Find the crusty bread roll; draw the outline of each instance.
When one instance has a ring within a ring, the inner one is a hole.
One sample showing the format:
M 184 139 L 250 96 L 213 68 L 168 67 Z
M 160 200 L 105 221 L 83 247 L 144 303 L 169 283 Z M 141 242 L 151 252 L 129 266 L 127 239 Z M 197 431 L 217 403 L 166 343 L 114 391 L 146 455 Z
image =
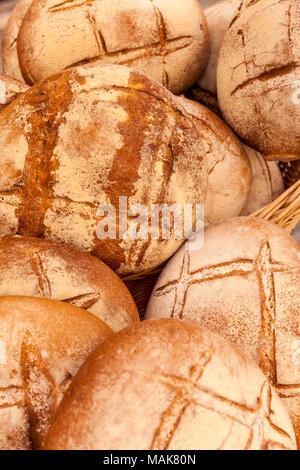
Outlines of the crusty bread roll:
M 91 352 L 105 339 L 112 335 L 112 331 L 105 323 L 86 311 L 59 301 L 29 297 L 0 297 L 0 449 L 5 450 L 37 449 L 42 446 L 57 407 L 63 395 L 80 366 Z
M 250 146 L 264 154 L 267 159 L 284 160 L 300 159 L 300 140 L 299 133 L 300 111 L 299 99 L 300 81 L 300 2 L 296 0 L 261 0 L 253 3 L 249 2 L 249 6 L 234 20 L 226 34 L 220 52 L 217 73 L 217 84 L 219 105 L 226 120 L 241 138 Z
M 128 65 L 145 73 L 163 84 L 175 94 L 179 94 L 192 85 L 199 76 L 207 60 L 209 49 L 209 39 L 206 19 L 198 0 L 113 0 L 105 0 L 62 2 L 58 0 L 34 0 L 22 23 L 17 41 L 18 53 L 22 73 L 27 82 L 32 84 L 67 68 L 92 62 Z
M 134 239 L 118 221 L 120 197 L 127 197 L 128 208 L 134 211 L 134 204 L 141 204 L 148 210 L 152 209 L 151 204 L 202 204 L 205 199 L 207 176 L 204 147 L 195 126 L 175 97 L 162 86 L 143 74 L 123 66 L 91 64 L 73 69 L 54 76 L 34 86 L 3 110 L 0 117 L 0 233 L 44 237 L 67 243 L 97 256 L 120 273 L 137 272 L 157 266 L 170 257 L 185 240 L 173 237 L 174 226 L 170 231 L 170 239 L 144 239 Z M 108 224 L 99 211 L 99 207 L 106 210 L 109 203 Z M 110 226 L 110 233 L 99 233 L 101 224 Z M 130 229 L 130 220 L 126 220 Z
M 9 236 L 0 236 L 0 296 L 15 295 L 43 297 L 64 301 L 89 311 L 105 322 L 113 331 L 118 331 L 139 320 L 137 309 L 129 292 L 118 276 L 99 260 L 92 256 L 66 245 L 52 241 L 22 236 Z
M 30 88 L 27 84 L 2 73 L 0 73 L 0 112 L 9 104 L 16 99 L 19 95 L 23 93 Z
M 207 64 L 203 72 L 197 82 L 192 87 L 191 91 L 195 99 L 199 100 L 199 102 L 209 107 L 215 112 L 219 113 L 219 110 L 217 98 L 217 86 L 216 81 L 217 65 L 219 53 L 225 34 L 238 7 L 242 0 L 225 0 L 223 1 L 218 1 L 204 10 L 208 25 L 210 40 L 210 52 Z
M 87 360 L 78 373 L 62 402 L 48 436 L 46 449 L 138 450 L 223 449 L 291 449 L 295 447 L 294 434 L 285 409 L 272 388 L 257 366 L 251 361 L 246 359 L 235 347 L 210 331 L 182 321 L 164 319 L 144 322 L 137 326 L 129 328 L 105 341 Z
M 199 134 L 202 138 L 207 148 L 208 178 L 208 183 L 205 206 L 205 221 L 208 223 L 214 223 L 240 214 L 248 199 L 251 185 L 252 175 L 251 168 L 243 147 L 237 138 L 225 123 L 216 115 L 208 109 L 196 102 L 183 98 L 179 98 L 180 102 L 193 119 L 198 130 Z
M 250 162 L 253 176 L 249 197 L 245 206 L 240 215 L 250 215 L 272 202 L 284 192 L 284 181 L 279 167 L 277 163 L 278 162 L 266 161 L 262 155 L 262 154 L 245 145 L 244 147 Z
M 146 312 L 146 318 L 166 317 L 183 318 L 197 323 L 221 334 L 227 339 L 238 345 L 249 356 L 256 361 L 277 390 L 290 412 L 300 446 L 300 349 L 299 345 L 300 331 L 300 245 L 283 230 L 274 224 L 263 220 L 247 217 L 240 217 L 206 228 L 204 235 L 204 247 L 200 248 L 193 243 L 187 243 L 172 259 L 165 268 L 155 287 Z
M 33 0 L 19 0 L 17 4 L 13 10 L 9 18 L 5 29 L 3 33 L 2 42 L 2 66 L 4 73 L 24 82 L 24 79 L 20 69 L 18 56 L 17 49 L 17 40 L 19 32 L 20 27 L 26 13 L 29 7 Z

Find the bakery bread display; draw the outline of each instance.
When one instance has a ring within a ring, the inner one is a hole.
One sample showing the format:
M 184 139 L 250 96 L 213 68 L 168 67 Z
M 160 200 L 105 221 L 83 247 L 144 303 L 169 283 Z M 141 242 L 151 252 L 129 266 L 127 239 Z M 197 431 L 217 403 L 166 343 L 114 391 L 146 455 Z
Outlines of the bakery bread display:
M 245 353 L 259 364 L 262 370 L 272 383 L 289 411 L 294 425 L 296 435 L 300 445 L 300 363 L 299 356 L 300 318 L 300 246 L 284 230 L 269 222 L 254 218 L 240 217 L 207 227 L 204 234 L 204 245 L 201 249 L 192 242 L 186 243 L 165 267 L 155 287 L 147 309 L 146 318 L 169 317 L 189 320 L 217 332 L 241 348 Z
M 21 25 L 17 40 L 17 48 L 21 71 L 26 81 L 31 84 L 44 79 L 53 74 L 74 66 L 92 62 L 128 65 L 147 74 L 161 83 L 176 94 L 180 94 L 195 82 L 206 64 L 209 51 L 209 39 L 206 19 L 198 0 L 113 0 L 105 0 L 62 2 L 58 0 L 34 0 L 29 8 Z
M 80 251 L 67 245 L 48 240 L 21 236 L 9 236 L 0 236 L 0 296 L 17 295 L 49 298 L 64 301 L 75 306 L 88 310 L 102 320 L 114 331 L 118 331 L 138 321 L 139 317 L 135 304 L 129 292 L 117 275 L 98 259 L 86 253 Z
M 217 1 L 204 10 L 208 25 L 210 40 L 210 52 L 207 64 L 201 76 L 193 86 L 191 91 L 195 99 L 199 100 L 200 103 L 209 107 L 215 112 L 219 113 L 219 110 L 217 96 L 217 86 L 216 79 L 218 58 L 220 49 L 226 32 L 229 27 L 235 13 L 242 0 L 226 0 L 224 1 Z
M 241 215 L 250 215 L 272 202 L 284 192 L 284 181 L 279 167 L 277 162 L 269 161 L 265 160 L 261 153 L 258 152 L 245 145 L 244 147 L 252 168 L 252 183 L 248 200 L 241 213 Z
M 0 233 L 43 237 L 62 241 L 95 255 L 121 274 L 146 270 L 159 265 L 173 254 L 184 240 L 173 237 L 174 226 L 170 228 L 170 239 L 149 239 L 127 235 L 126 228 L 118 221 L 120 198 L 125 198 L 131 211 L 140 203 L 150 210 L 153 204 L 200 204 L 204 203 L 207 180 L 207 171 L 203 143 L 192 121 L 175 97 L 159 84 L 143 74 L 127 67 L 92 64 L 66 71 L 33 86 L 4 110 L 0 117 L 1 166 L 0 181 Z M 110 230 L 108 234 L 102 227 L 106 228 L 108 223 Z M 108 209 L 107 222 L 104 217 Z
M 257 2 L 248 2 L 248 6 L 235 18 L 226 34 L 220 51 L 218 64 L 217 75 L 218 102 L 225 119 L 240 137 L 250 146 L 264 154 L 268 159 L 283 160 L 300 159 L 300 142 L 299 131 L 300 109 L 299 103 L 300 57 L 300 37 L 299 33 L 300 15 L 300 4 L 298 0 L 261 0 Z
M 30 88 L 27 84 L 2 73 L 0 73 L 0 112 L 9 104 L 16 99 L 19 95 L 23 93 Z
M 28 297 L 0 297 L 0 450 L 15 450 L 38 449 L 42 447 L 50 424 L 63 395 L 70 385 L 72 378 L 89 354 L 104 340 L 113 334 L 111 329 L 103 322 L 90 313 L 68 304 L 58 301 Z
M 242 145 L 226 124 L 216 115 L 208 109 L 196 102 L 183 98 L 178 98 L 192 118 L 203 141 L 206 146 L 208 170 L 208 182 L 206 198 L 204 209 L 205 222 L 209 223 L 213 223 L 221 221 L 225 219 L 239 215 L 245 206 L 249 196 L 252 178 L 251 168 Z
M 24 79 L 20 69 L 18 56 L 17 49 L 17 41 L 19 30 L 25 15 L 28 9 L 32 2 L 32 0 L 19 0 L 12 12 L 9 18 L 3 33 L 2 42 L 2 66 L 4 73 L 17 79 L 24 82 Z
M 295 449 L 293 430 L 283 406 L 273 389 L 255 364 L 246 358 L 233 346 L 214 333 L 187 322 L 166 319 L 145 322 L 122 331 L 100 345 L 83 365 L 63 399 L 49 433 L 45 449 L 139 450 L 239 449 Z

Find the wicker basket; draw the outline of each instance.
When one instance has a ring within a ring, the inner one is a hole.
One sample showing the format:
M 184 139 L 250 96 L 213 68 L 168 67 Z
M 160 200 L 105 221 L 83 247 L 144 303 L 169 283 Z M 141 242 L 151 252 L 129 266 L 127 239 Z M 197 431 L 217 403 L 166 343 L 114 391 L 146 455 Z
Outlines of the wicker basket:
M 289 233 L 293 231 L 300 219 L 300 160 L 294 162 L 282 163 L 280 165 L 286 188 L 285 192 L 273 202 L 253 214 L 254 217 L 260 217 L 273 222 L 283 228 Z M 155 284 L 164 265 L 154 270 L 145 273 L 135 274 L 123 277 L 123 280 L 132 294 L 138 308 L 141 318 L 143 318 L 151 294 Z

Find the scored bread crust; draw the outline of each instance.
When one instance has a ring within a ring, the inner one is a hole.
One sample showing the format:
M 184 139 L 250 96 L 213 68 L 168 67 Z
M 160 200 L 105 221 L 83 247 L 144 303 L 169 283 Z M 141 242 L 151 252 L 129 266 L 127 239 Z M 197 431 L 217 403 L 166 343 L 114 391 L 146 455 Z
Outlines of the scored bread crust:
M 299 131 L 300 109 L 299 103 L 300 75 L 300 37 L 299 33 L 300 15 L 300 4 L 298 0 L 261 0 L 253 4 L 249 4 L 233 22 L 226 34 L 220 52 L 217 71 L 217 78 L 218 100 L 220 108 L 226 120 L 239 136 L 251 147 L 259 151 L 269 159 L 278 160 L 291 160 L 300 158 L 300 142 Z
M 19 32 L 20 27 L 27 11 L 33 0 L 19 0 L 17 4 L 14 8 L 9 18 L 2 37 L 2 49 L 1 53 L 2 61 L 2 66 L 4 73 L 19 80 L 24 82 L 24 78 L 20 69 L 18 56 L 17 49 L 17 40 Z
M 133 323 L 139 321 L 137 309 L 129 292 L 119 277 L 97 258 L 64 244 L 48 240 L 21 236 L 8 236 L 0 236 L 0 296 L 15 295 L 42 297 L 64 301 L 75 306 L 88 310 L 107 324 L 113 331 L 118 331 L 129 326 Z
M 45 448 L 64 450 L 82 449 L 101 450 L 145 450 L 240 449 L 295 448 L 293 429 L 283 405 L 257 366 L 243 355 L 232 345 L 213 332 L 184 321 L 161 319 L 142 323 L 116 334 L 97 348 L 82 366 L 62 402 L 48 436 Z
M 63 395 L 69 386 L 73 377 L 86 358 L 101 342 L 113 334 L 112 330 L 103 322 L 90 313 L 71 305 L 59 301 L 29 297 L 12 296 L 0 298 L 0 450 L 21 450 L 41 448 L 56 410 Z
M 195 82 L 205 65 L 209 50 L 209 40 L 207 24 L 202 8 L 197 0 L 141 0 L 137 2 L 133 0 L 75 0 L 71 3 L 57 0 L 39 0 L 33 2 L 22 23 L 19 34 L 17 44 L 21 70 L 27 82 L 32 84 L 67 68 L 92 62 L 128 65 L 145 73 L 163 84 L 175 94 L 179 94 Z
M 175 252 L 185 239 L 175 239 L 172 225 L 170 238 L 136 239 L 109 232 L 110 238 L 105 239 L 106 233 L 99 234 L 99 225 L 102 219 L 98 208 L 109 205 L 118 212 L 120 196 L 127 197 L 129 209 L 136 204 L 143 204 L 149 211 L 152 204 L 200 204 L 204 203 L 207 180 L 207 172 L 203 143 L 192 121 L 174 96 L 158 83 L 138 71 L 121 66 L 91 64 L 63 72 L 35 85 L 2 111 L 0 119 L 1 166 L 0 177 L 0 233 L 43 237 L 65 242 L 97 256 L 120 273 L 137 272 L 158 266 Z M 110 212 L 111 228 L 115 228 L 115 214 Z
M 208 168 L 208 184 L 204 212 L 205 222 L 210 223 L 216 223 L 228 218 L 234 217 L 240 214 L 248 199 L 252 180 L 252 174 L 250 165 L 245 153 L 243 146 L 227 125 L 214 113 L 197 102 L 189 100 L 185 98 L 178 98 L 192 118 L 206 147 L 207 154 L 206 156 Z
M 258 218 L 246 217 L 238 217 L 205 228 L 203 248 L 188 242 L 181 248 L 165 267 L 154 289 L 148 305 L 145 318 L 170 317 L 185 319 L 211 329 L 237 345 L 258 364 L 274 386 L 289 412 L 295 429 L 296 437 L 300 446 L 300 372 L 299 349 L 300 325 L 300 245 L 282 229 L 276 225 Z

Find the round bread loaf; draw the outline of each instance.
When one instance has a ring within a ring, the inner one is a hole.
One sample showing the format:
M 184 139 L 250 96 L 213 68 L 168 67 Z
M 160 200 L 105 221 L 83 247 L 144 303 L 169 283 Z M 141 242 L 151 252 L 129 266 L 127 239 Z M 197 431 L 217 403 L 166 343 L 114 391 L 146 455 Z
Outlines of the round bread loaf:
M 29 297 L 0 297 L 0 450 L 16 450 L 37 449 L 42 446 L 55 412 L 64 393 L 69 386 L 73 377 L 87 357 L 103 340 L 112 335 L 112 331 L 105 323 L 86 311 L 59 301 Z
M 196 102 L 183 98 L 178 98 L 192 118 L 206 146 L 208 170 L 208 183 L 205 206 L 205 221 L 208 223 L 214 223 L 240 214 L 248 199 L 251 185 L 252 175 L 251 168 L 242 145 L 230 129 L 221 119 L 208 109 Z
M 277 226 L 261 219 L 240 217 L 206 228 L 204 235 L 204 246 L 200 250 L 194 242 L 185 244 L 166 266 L 155 287 L 146 312 L 146 318 L 165 317 L 183 318 L 197 323 L 223 335 L 227 339 L 238 345 L 249 356 L 256 361 L 277 390 L 290 412 L 296 435 L 300 444 L 300 250 L 300 245 Z
M 19 30 L 25 15 L 29 7 L 33 0 L 19 0 L 17 4 L 14 8 L 9 18 L 5 29 L 3 33 L 2 40 L 2 66 L 4 73 L 24 82 L 24 79 L 20 69 L 18 56 L 17 49 L 17 41 Z
M 120 273 L 137 272 L 157 266 L 170 257 L 185 240 L 174 237 L 174 225 L 170 229 L 170 238 L 149 239 L 149 233 L 136 233 L 134 238 L 129 231 L 135 226 L 130 219 L 140 209 L 152 211 L 153 203 L 158 207 L 162 204 L 169 206 L 175 203 L 183 208 L 184 204 L 202 204 L 205 199 L 207 173 L 204 147 L 193 122 L 172 94 L 159 84 L 141 73 L 122 66 L 92 64 L 64 72 L 37 84 L 2 111 L 0 119 L 1 166 L 0 177 L 0 233 L 44 237 L 67 243 L 97 256 Z M 125 197 L 128 209 L 128 216 L 124 224 L 118 209 Z M 109 226 L 109 232 L 104 231 L 103 226 Z
M 0 73 L 0 111 L 9 104 L 16 99 L 19 95 L 23 93 L 30 88 L 27 84 L 2 73 Z
M 219 113 L 219 110 L 217 96 L 217 86 L 216 81 L 217 65 L 220 49 L 226 32 L 241 1 L 242 0 L 227 0 L 223 1 L 219 1 L 204 10 L 208 25 L 210 40 L 210 55 L 206 67 L 198 80 L 191 90 L 195 99 L 199 100 L 199 102 L 209 107 L 214 111 Z
M 251 189 L 247 203 L 241 213 L 241 215 L 248 215 L 252 214 L 270 203 L 278 197 L 284 192 L 284 183 L 282 175 L 277 162 L 267 162 L 262 155 L 262 154 L 245 145 L 244 147 L 251 165 L 253 178 L 252 179 Z
M 90 449 L 111 450 L 142 449 L 146 450 L 215 449 L 293 449 L 295 445 L 293 430 L 286 412 L 277 395 L 259 369 L 252 361 L 248 360 L 232 345 L 210 331 L 182 321 L 164 319 L 144 322 L 115 335 L 109 341 L 105 341 L 87 360 L 78 373 L 62 402 L 48 436 L 46 449 Z
M 26 81 L 31 84 L 46 78 L 52 74 L 73 66 L 94 62 L 128 65 L 147 74 L 167 87 L 175 94 L 179 94 L 188 88 L 199 76 L 207 61 L 209 49 L 209 39 L 206 19 L 198 0 L 113 0 L 97 0 L 89 1 L 75 0 L 67 3 L 56 0 L 34 0 L 22 23 L 18 37 L 17 44 L 21 70 Z
M 300 158 L 300 135 L 299 131 L 300 113 L 299 97 L 300 89 L 300 4 L 298 0 L 261 0 L 249 6 L 234 20 L 225 36 L 219 57 L 217 76 L 218 99 L 219 105 L 226 120 L 236 132 L 247 144 L 263 153 L 268 159 L 289 160 Z
M 112 330 L 117 331 L 129 326 L 133 323 L 139 321 L 137 309 L 129 292 L 119 277 L 97 258 L 66 245 L 52 241 L 22 236 L 8 236 L 0 236 L 0 296 L 15 295 L 42 297 L 64 301 L 71 304 L 89 311 L 105 322 Z

